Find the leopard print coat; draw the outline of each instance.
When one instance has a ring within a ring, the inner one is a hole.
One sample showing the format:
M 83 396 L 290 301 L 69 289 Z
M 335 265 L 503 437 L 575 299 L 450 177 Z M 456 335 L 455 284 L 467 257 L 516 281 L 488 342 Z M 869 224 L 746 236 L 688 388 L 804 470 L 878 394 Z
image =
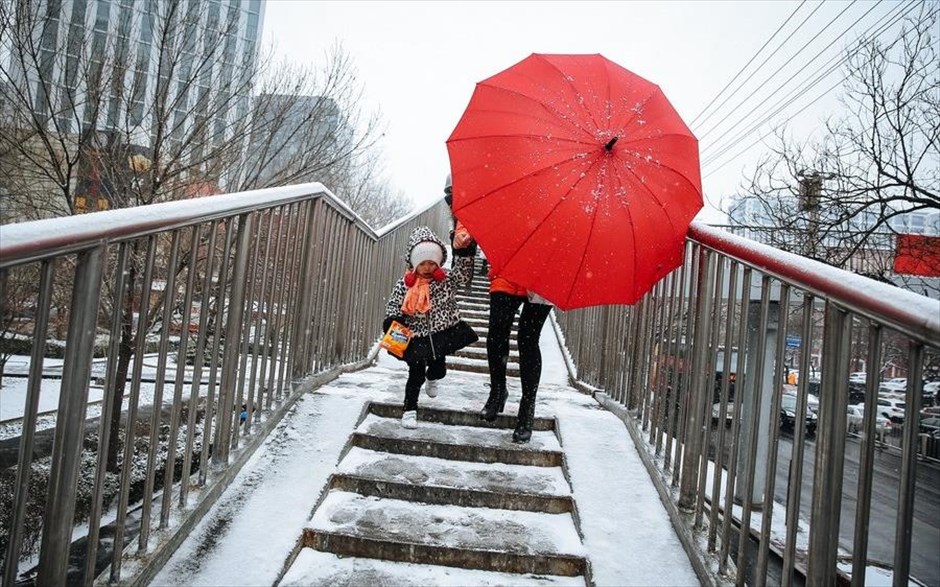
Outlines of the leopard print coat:
M 443 281 L 431 281 L 430 286 L 431 309 L 426 315 L 402 316 L 401 308 L 407 289 L 402 276 L 396 283 L 388 299 L 385 312 L 386 318 L 404 319 L 404 323 L 413 331 L 415 337 L 425 337 L 456 325 L 461 319 L 456 299 L 457 289 L 468 285 L 472 278 L 474 257 L 454 256 L 453 266 Z M 439 244 L 444 252 L 443 265 L 447 260 L 447 249 L 442 241 L 426 225 L 414 229 L 409 239 L 405 259 L 410 259 L 411 250 L 420 242 L 429 241 Z

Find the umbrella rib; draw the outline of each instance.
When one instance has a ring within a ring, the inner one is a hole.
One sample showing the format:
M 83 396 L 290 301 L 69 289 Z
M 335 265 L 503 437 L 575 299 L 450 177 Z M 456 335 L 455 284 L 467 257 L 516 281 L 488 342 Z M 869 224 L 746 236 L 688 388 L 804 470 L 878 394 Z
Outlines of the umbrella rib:
M 643 141 L 660 140 L 669 137 L 679 137 L 695 139 L 694 135 L 676 132 L 674 133 L 666 133 L 655 136 L 636 137 L 631 140 L 624 140 L 619 144 L 623 145 L 641 142 Z
M 542 107 L 545 111 L 554 116 L 558 119 L 566 121 L 576 130 L 581 132 L 593 141 L 594 136 L 586 129 L 577 124 L 573 119 L 564 116 L 560 113 L 552 109 L 545 103 L 533 97 L 518 91 L 489 84 L 484 86 L 522 97 Z M 480 85 L 485 85 L 481 83 Z
M 665 213 L 666 207 L 657 195 L 642 179 L 639 175 L 630 168 L 626 168 L 627 171 L 636 178 L 639 184 L 647 191 L 654 201 L 658 204 Z M 664 215 L 669 223 L 671 228 L 675 229 L 676 228 L 672 221 L 671 217 L 667 214 Z M 674 169 L 667 167 L 684 179 L 687 179 Z
M 569 76 L 556 65 L 547 59 L 546 59 L 544 55 L 538 55 L 542 60 L 556 70 L 562 77 L 576 95 L 580 96 L 581 92 L 576 88 L 569 78 Z M 600 129 L 598 122 L 594 117 L 592 112 L 582 103 L 580 103 L 582 109 L 590 119 L 594 125 L 594 129 Z M 607 76 L 608 82 L 609 85 L 609 76 Z

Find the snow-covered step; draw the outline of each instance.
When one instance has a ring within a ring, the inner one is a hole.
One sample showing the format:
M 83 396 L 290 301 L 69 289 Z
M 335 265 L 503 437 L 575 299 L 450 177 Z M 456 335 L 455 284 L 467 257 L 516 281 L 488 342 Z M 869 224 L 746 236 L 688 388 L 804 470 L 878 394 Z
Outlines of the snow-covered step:
M 469 358 L 455 355 L 449 355 L 446 359 L 446 364 L 449 369 L 480 373 L 489 373 L 488 362 L 484 359 Z M 507 364 L 507 376 L 514 377 L 519 377 L 519 369 L 517 363 L 511 362 Z
M 504 425 L 515 419 L 503 414 L 503 420 L 497 419 L 498 427 L 488 426 L 477 418 L 472 425 L 451 425 L 427 421 L 427 413 L 434 413 L 419 406 L 418 413 L 419 426 L 414 429 L 406 429 L 401 425 L 400 418 L 384 417 L 369 413 L 356 429 L 350 439 L 351 445 L 366 449 L 399 454 L 424 456 L 472 462 L 518 464 L 547 467 L 561 466 L 563 454 L 557 436 L 553 430 L 539 430 L 534 425 L 531 440 L 525 444 L 512 443 L 512 428 Z M 475 414 L 467 413 L 472 418 Z
M 527 573 L 582 577 L 587 572 L 586 553 L 571 515 L 538 513 L 525 511 L 423 504 L 361 495 L 349 492 L 333 490 L 321 502 L 304 530 L 304 546 L 344 556 L 361 556 L 388 560 L 459 567 L 513 573 Z
M 398 455 L 352 447 L 330 479 L 330 488 L 353 492 L 364 495 L 435 504 L 519 510 L 549 513 L 570 513 L 573 509 L 570 488 L 561 468 L 539 467 L 498 463 L 484 464 L 418 456 Z
M 431 585 L 442 587 L 464 587 L 470 585 L 481 587 L 493 587 L 511 585 L 525 585 L 535 587 L 584 587 L 586 581 L 580 577 L 551 576 L 538 574 L 513 574 L 482 570 L 398 562 L 356 557 L 341 557 L 331 553 L 317 551 L 311 548 L 303 548 L 287 572 L 278 584 L 283 587 L 308 587 L 312 585 L 332 586 L 337 585 L 353 586 L 366 585 L 393 585 L 403 587 L 424 587 Z
M 472 345 L 464 348 L 454 353 L 456 356 L 475 359 L 479 359 L 485 361 L 487 360 L 487 353 L 485 345 Z M 517 349 L 511 349 L 509 356 L 511 363 L 518 363 L 519 356 Z

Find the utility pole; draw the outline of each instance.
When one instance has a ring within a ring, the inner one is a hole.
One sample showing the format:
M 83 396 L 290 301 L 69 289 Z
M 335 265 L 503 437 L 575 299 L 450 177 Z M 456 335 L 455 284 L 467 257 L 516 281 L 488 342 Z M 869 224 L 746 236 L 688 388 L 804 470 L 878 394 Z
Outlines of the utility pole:
M 808 231 L 807 238 L 804 244 L 804 251 L 803 256 L 816 259 L 817 255 L 819 234 L 819 218 L 820 198 L 824 179 L 831 179 L 836 176 L 830 173 L 824 174 L 817 171 L 810 171 L 802 170 L 797 175 L 799 182 L 799 210 L 807 213 Z

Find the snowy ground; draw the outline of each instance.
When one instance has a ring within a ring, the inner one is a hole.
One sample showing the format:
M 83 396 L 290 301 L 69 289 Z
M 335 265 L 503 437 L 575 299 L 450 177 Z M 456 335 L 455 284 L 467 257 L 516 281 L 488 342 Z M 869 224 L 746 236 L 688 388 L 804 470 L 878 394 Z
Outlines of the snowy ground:
M 381 354 L 375 367 L 345 375 L 298 400 L 293 410 L 249 462 L 213 510 L 194 531 L 155 579 L 153 585 L 270 585 L 277 578 L 307 524 L 330 474 L 334 472 L 349 434 L 353 431 L 367 401 L 401 402 L 407 372 L 404 364 Z M 543 331 L 542 344 L 544 367 L 536 415 L 556 417 L 583 536 L 583 546 L 592 566 L 593 578 L 598 585 L 698 585 L 698 581 L 654 487 L 622 422 L 591 399 L 568 386 L 563 357 L 549 326 Z M 451 371 L 438 398 L 421 397 L 422 404 L 476 412 L 483 404 L 488 388 L 486 375 Z M 387 576 L 409 577 L 408 584 L 510 584 L 513 578 L 484 572 L 388 563 Z M 338 559 L 308 553 L 295 564 L 349 564 Z M 520 392 L 517 380 L 511 380 L 507 414 L 515 413 Z

